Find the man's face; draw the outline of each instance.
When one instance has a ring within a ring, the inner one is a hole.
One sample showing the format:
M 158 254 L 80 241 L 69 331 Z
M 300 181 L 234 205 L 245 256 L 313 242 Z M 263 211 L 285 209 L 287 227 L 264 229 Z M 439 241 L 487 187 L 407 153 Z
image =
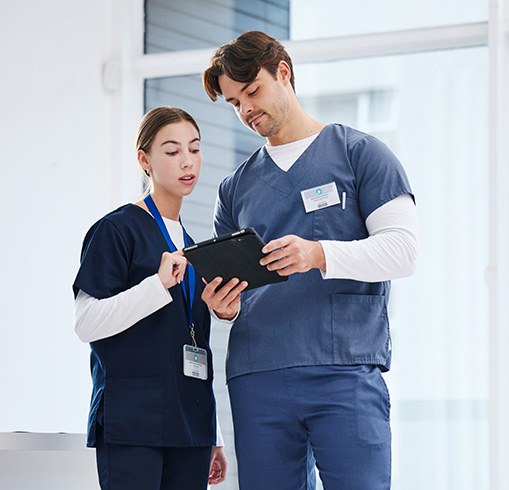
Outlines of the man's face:
M 285 122 L 289 108 L 289 96 L 279 76 L 275 79 L 266 69 L 261 68 L 255 80 L 250 83 L 236 82 L 224 74 L 219 77 L 218 82 L 225 100 L 234 106 L 235 112 L 244 125 L 261 136 L 268 138 L 276 134 Z

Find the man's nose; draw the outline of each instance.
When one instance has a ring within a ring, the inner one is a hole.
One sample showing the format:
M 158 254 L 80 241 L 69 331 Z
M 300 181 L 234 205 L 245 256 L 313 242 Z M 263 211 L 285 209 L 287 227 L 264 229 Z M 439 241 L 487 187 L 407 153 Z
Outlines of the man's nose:
M 245 103 L 240 103 L 239 108 L 239 113 L 242 115 L 249 115 L 253 110 L 252 104 L 251 104 L 247 102 L 243 102 Z

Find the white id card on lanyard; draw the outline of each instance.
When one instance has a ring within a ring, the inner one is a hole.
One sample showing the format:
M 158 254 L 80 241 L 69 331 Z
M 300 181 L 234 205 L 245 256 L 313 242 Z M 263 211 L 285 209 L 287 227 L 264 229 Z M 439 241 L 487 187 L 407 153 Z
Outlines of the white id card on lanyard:
M 208 376 L 207 361 L 207 353 L 205 349 L 203 349 L 189 345 L 184 345 L 183 357 L 184 359 L 184 375 L 202 380 L 206 380 Z

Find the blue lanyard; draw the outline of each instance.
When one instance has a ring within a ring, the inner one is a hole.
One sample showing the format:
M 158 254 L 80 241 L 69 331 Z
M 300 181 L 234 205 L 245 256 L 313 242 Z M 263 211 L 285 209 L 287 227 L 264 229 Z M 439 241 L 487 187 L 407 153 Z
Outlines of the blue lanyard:
M 194 339 L 194 326 L 192 318 L 192 308 L 194 299 L 195 287 L 195 272 L 193 266 L 188 262 L 186 270 L 186 274 L 189 280 L 189 298 L 186 289 L 185 276 L 182 282 L 182 287 L 188 311 L 189 325 L 191 329 L 191 334 L 193 338 L 193 342 L 196 343 Z M 150 194 L 148 194 L 144 200 L 150 212 L 155 219 L 172 253 L 177 250 L 169 234 L 162 217 Z M 189 245 L 187 234 L 183 226 L 183 231 L 185 247 Z

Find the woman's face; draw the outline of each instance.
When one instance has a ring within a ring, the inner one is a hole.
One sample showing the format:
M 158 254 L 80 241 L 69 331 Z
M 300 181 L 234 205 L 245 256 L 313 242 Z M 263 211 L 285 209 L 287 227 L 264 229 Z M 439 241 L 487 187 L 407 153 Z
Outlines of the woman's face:
M 145 159 L 142 165 L 150 174 L 155 191 L 162 192 L 169 195 L 181 198 L 190 194 L 197 183 L 201 167 L 202 159 L 199 133 L 190 122 L 184 121 L 166 125 L 159 130 L 153 141 L 149 152 L 145 154 Z

